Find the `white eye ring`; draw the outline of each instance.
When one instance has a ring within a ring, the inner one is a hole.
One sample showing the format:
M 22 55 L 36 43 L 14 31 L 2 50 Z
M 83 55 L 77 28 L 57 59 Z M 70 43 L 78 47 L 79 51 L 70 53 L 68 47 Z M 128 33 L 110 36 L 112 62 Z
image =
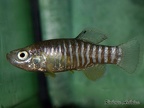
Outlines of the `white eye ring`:
M 24 51 L 22 51 L 18 53 L 18 59 L 22 60 L 26 60 L 28 56 L 28 52 Z

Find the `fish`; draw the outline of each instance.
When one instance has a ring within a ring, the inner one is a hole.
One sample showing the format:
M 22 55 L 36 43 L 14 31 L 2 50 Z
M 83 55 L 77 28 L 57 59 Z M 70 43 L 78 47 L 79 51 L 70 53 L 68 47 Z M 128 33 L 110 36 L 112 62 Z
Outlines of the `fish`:
M 9 62 L 13 65 L 17 67 L 28 71 L 41 72 L 45 73 L 47 75 L 55 76 L 55 73 L 59 73 L 61 72 L 79 70 L 83 72 L 86 76 L 89 79 L 94 81 L 102 77 L 104 74 L 106 70 L 106 64 L 113 64 L 118 66 L 125 70 L 126 72 L 131 73 L 135 72 L 139 61 L 139 54 L 140 46 L 137 40 L 133 39 L 123 44 L 122 44 L 115 46 L 101 45 L 100 43 L 108 38 L 105 34 L 104 34 L 92 29 L 85 29 L 75 38 L 67 38 L 55 39 L 47 40 L 36 43 L 33 44 L 26 47 L 14 50 L 7 53 L 6 57 Z

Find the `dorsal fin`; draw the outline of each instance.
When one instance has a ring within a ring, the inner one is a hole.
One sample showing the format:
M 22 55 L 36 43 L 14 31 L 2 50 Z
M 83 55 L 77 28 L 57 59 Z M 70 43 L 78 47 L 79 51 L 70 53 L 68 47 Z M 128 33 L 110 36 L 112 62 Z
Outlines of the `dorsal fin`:
M 106 35 L 105 35 L 101 33 L 96 31 L 97 30 L 91 29 L 85 29 L 75 38 L 81 40 L 88 42 L 90 42 L 94 44 L 97 44 L 101 42 L 106 39 L 107 39 Z
M 83 71 L 87 78 L 93 81 L 97 80 L 98 79 L 103 76 L 103 75 L 105 72 L 105 65 L 99 64 L 96 65 L 92 67 L 87 68 L 84 70 Z

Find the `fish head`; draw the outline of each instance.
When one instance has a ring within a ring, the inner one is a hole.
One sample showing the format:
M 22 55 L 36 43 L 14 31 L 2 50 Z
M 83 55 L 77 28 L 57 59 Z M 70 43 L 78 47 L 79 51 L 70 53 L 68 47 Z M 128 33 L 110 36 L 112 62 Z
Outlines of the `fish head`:
M 6 56 L 8 61 L 13 65 L 19 68 L 29 71 L 45 71 L 45 63 L 42 56 L 39 55 L 35 52 L 31 50 L 29 49 L 31 48 L 22 48 L 24 49 L 19 49 L 11 51 L 10 52 L 9 54 L 8 52 Z
M 31 56 L 28 50 L 24 49 L 16 49 L 18 50 L 9 51 L 11 52 L 7 53 L 6 58 L 7 56 L 7 59 L 11 64 L 15 66 L 26 70 L 30 70 L 29 65 L 29 64 L 31 60 Z

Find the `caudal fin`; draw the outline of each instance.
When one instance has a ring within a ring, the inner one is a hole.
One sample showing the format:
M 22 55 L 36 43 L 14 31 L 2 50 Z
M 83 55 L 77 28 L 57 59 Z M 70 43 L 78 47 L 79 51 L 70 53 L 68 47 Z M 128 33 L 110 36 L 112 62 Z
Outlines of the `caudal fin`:
M 119 46 L 122 50 L 122 56 L 121 60 L 118 64 L 118 65 L 129 73 L 131 73 L 135 72 L 137 65 L 138 67 L 139 60 L 140 50 L 140 46 L 137 40 L 135 39 L 132 40 L 126 43 Z

